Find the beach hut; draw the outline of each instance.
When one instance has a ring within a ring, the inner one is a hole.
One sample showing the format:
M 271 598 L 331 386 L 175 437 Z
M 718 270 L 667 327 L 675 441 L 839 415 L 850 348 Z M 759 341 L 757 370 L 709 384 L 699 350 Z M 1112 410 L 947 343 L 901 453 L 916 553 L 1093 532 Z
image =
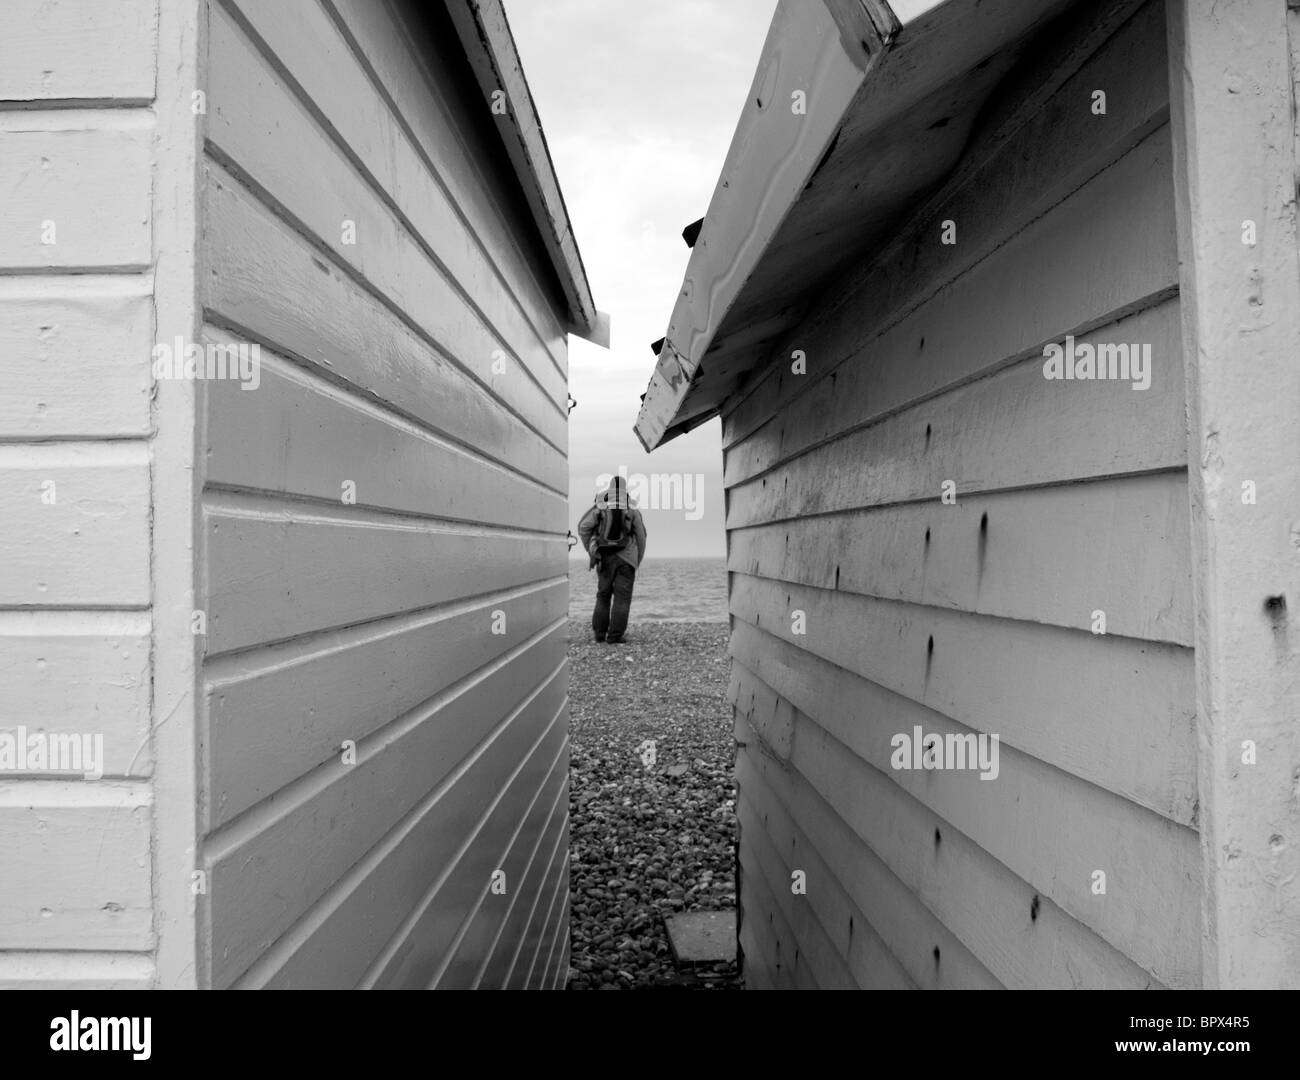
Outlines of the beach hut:
M 290 0 L 11 0 L 0 15 L 1 348 L 6 386 L 0 401 L 0 652 L 0 984 L 9 987 L 286 987 L 563 986 L 567 967 L 567 334 L 603 335 L 511 35 L 498 0 Z
M 1293 628 L 1300 563 L 1300 298 L 1296 219 L 1300 13 L 1294 0 L 982 0 L 781 2 L 695 248 L 635 428 L 647 449 L 721 416 L 740 828 L 740 934 L 747 985 L 790 987 L 1300 987 L 1300 710 L 1300 637 Z

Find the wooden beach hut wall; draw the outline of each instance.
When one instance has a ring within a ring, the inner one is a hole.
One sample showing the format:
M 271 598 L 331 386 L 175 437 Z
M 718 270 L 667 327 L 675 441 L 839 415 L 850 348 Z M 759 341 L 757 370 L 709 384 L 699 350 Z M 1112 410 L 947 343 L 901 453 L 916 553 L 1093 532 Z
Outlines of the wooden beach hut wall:
M 0 737 L 102 736 L 102 779 L 50 771 L 31 757 L 0 772 L 0 984 L 9 987 L 288 987 L 559 986 L 567 973 L 567 334 L 600 332 L 581 263 L 501 3 L 349 0 L 11 0 L 0 16 L 0 189 L 4 199 L 0 331 L 6 384 L 0 406 L 3 670 Z
M 989 0 L 781 2 L 696 246 L 636 426 L 646 449 L 721 416 L 740 828 L 740 934 L 747 985 L 789 987 L 1300 987 L 1300 733 L 1296 612 L 1300 557 L 1300 303 L 1296 219 L 1300 9 L 1285 0 Z

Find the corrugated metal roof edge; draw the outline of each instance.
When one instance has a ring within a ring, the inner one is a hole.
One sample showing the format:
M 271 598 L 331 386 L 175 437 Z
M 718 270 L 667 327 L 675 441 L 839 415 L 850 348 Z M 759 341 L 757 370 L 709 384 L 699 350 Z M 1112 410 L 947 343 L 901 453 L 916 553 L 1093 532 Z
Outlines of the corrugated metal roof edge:
M 543 131 L 501 0 L 446 0 L 446 6 L 487 102 L 492 103 L 494 93 L 504 89 L 508 123 L 499 129 L 568 306 L 569 331 L 608 349 L 610 328 L 609 315 L 597 310 Z

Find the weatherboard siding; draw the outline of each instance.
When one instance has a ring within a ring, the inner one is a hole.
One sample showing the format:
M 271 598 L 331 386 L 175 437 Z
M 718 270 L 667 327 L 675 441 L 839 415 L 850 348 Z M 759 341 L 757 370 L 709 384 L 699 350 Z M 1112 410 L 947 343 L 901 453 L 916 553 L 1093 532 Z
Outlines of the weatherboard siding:
M 1150 3 L 1085 58 L 1048 42 L 1073 69 L 1001 149 L 983 157 L 978 135 L 966 153 L 977 162 L 884 245 L 893 256 L 831 285 L 771 365 L 729 404 L 723 426 L 741 835 L 741 943 L 753 985 L 972 987 L 1198 987 L 1201 982 L 1201 896 L 1186 425 L 1163 4 Z M 1149 343 L 1152 385 L 1045 380 L 1042 348 L 1069 335 L 1084 343 Z M 927 734 L 999 734 L 999 774 L 893 769 L 891 737 L 920 727 Z M 789 352 L 804 349 L 809 374 L 791 375 Z M 1108 115 L 1091 113 L 1092 89 L 1107 90 Z M 938 244 L 943 220 L 956 222 L 956 246 Z M 943 482 L 955 483 L 956 505 L 940 503 Z M 792 873 L 807 874 L 807 895 L 792 892 Z M 1094 871 L 1106 873 L 1106 895 L 1093 894 Z M 1106 634 L 1093 634 L 1095 611 L 1105 611 Z
M 5 208 L 0 230 L 0 346 L 6 381 L 0 408 L 0 731 L 103 737 L 102 780 L 32 771 L 0 776 L 0 988 L 144 988 L 156 982 L 158 931 L 154 918 L 156 749 L 149 739 L 154 679 L 172 657 L 156 655 L 150 518 L 156 422 L 174 402 L 152 400 L 149 352 L 160 303 L 154 288 L 155 253 L 169 236 L 171 209 L 153 188 L 152 143 L 171 121 L 164 104 L 155 106 L 160 19 L 155 0 L 122 0 L 106 18 L 95 0 L 71 0 L 55 5 L 18 0 L 6 6 L 0 46 L 0 188 Z
M 381 987 L 557 985 L 567 949 L 567 722 L 566 613 L 567 357 L 555 300 L 511 187 L 513 176 L 490 147 L 492 117 L 445 25 L 426 31 L 401 4 L 306 0 L 280 4 L 216 0 L 207 7 L 208 98 L 200 181 L 203 230 L 201 293 L 206 341 L 257 343 L 262 360 L 258 389 L 211 383 L 203 400 L 200 586 L 208 617 L 200 706 L 201 862 L 209 877 L 201 905 L 200 959 L 211 987 Z M 505 892 L 490 889 L 496 871 L 505 872 Z M 355 765 L 341 759 L 347 741 L 355 744 Z

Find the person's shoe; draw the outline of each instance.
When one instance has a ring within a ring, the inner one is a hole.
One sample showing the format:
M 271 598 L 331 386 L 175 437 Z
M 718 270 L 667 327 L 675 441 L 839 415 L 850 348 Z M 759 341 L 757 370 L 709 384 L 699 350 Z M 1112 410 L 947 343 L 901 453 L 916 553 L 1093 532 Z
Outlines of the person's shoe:
M 605 643 L 607 638 L 603 635 L 595 635 L 593 640 L 597 643 Z
M 622 636 L 616 636 L 610 635 L 605 639 L 606 643 L 613 644 L 621 644 L 625 642 Z

